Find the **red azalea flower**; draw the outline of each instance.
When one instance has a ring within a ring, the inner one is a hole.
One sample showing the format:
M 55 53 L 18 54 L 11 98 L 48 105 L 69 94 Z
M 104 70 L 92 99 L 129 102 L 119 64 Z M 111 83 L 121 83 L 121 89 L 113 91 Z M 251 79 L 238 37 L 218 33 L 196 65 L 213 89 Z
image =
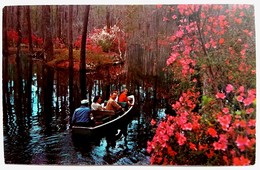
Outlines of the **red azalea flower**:
M 235 140 L 236 144 L 241 151 L 244 151 L 245 150 L 245 146 L 248 146 L 250 141 L 247 137 L 244 137 L 240 135 L 238 135 L 236 142 Z
M 192 125 L 190 122 L 185 124 L 182 126 L 183 131 L 184 130 L 192 130 Z
M 206 144 L 202 144 L 202 146 L 200 143 L 198 149 L 199 147 L 199 151 L 207 149 L 207 145 Z
M 254 146 L 256 143 L 256 139 L 254 138 L 252 138 L 249 143 L 248 147 L 250 148 Z
M 214 142 L 213 145 L 215 150 L 221 150 L 225 151 L 227 148 L 227 136 L 225 134 L 221 134 L 219 135 L 220 137 L 218 142 Z
M 217 136 L 217 131 L 213 128 L 208 128 L 207 133 L 213 137 L 217 137 L 218 135 Z
M 151 121 L 151 125 L 153 126 L 157 123 L 156 122 L 153 118 Z
M 256 129 L 254 128 L 255 129 L 247 128 L 246 131 L 248 135 L 255 135 L 256 133 Z
M 229 165 L 229 161 L 227 155 L 226 157 L 224 154 L 223 159 L 226 163 L 226 165 Z
M 215 150 L 221 150 L 225 151 L 227 147 L 227 145 L 225 143 L 215 142 L 213 144 Z
M 241 120 L 237 119 L 233 122 L 233 124 L 235 127 L 239 127 L 240 121 Z
M 239 166 L 243 165 L 241 166 L 249 165 L 250 164 L 250 160 L 246 158 L 243 156 L 239 157 L 241 158 L 235 157 L 233 159 L 233 165 Z
M 222 112 L 226 114 L 230 113 L 229 112 L 229 109 L 225 107 L 225 108 L 222 109 Z
M 256 121 L 255 119 L 250 119 L 248 123 L 248 126 L 251 127 L 255 127 Z
M 216 95 L 216 98 L 224 99 L 226 97 L 224 93 L 219 93 L 219 91 Z
M 208 158 L 210 158 L 214 156 L 214 150 L 210 150 L 208 154 L 208 152 L 205 153 Z
M 177 140 L 179 145 L 183 145 L 186 141 L 186 137 L 183 135 L 185 134 L 179 133 L 176 134 Z
M 244 128 L 248 125 L 247 124 L 245 120 L 240 120 L 240 127 Z
M 177 154 L 172 148 L 171 146 L 167 146 L 167 150 L 169 155 L 173 157 Z
M 189 144 L 190 149 L 193 150 L 197 150 L 196 145 L 191 142 Z

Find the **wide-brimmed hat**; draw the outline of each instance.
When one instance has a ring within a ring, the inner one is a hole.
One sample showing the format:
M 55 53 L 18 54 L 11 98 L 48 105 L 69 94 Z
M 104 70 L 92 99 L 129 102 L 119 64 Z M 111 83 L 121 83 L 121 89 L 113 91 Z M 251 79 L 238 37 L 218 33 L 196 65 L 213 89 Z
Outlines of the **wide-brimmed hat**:
M 81 99 L 81 104 L 85 104 L 89 103 L 89 100 L 87 99 L 83 99 L 82 101 Z

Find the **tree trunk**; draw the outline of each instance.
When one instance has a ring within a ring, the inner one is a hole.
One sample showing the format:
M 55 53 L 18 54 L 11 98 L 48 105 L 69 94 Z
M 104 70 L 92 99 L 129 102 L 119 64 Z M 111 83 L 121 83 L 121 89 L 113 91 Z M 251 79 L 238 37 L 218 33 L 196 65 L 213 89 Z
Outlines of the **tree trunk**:
M 46 79 L 44 82 L 44 106 L 45 118 L 46 128 L 46 132 L 49 132 L 50 130 L 53 112 L 52 106 L 53 96 L 53 89 L 54 75 L 54 71 L 52 68 L 48 68 L 48 66 L 44 67 L 44 76 Z M 52 37 L 52 33 L 51 26 L 52 28 L 51 21 L 51 10 L 50 6 L 43 6 L 43 22 L 45 26 L 44 31 L 45 29 L 44 47 L 45 61 L 51 61 L 53 57 L 53 48 Z
M 106 12 L 106 20 L 107 32 L 110 33 L 110 14 L 108 6 L 107 5 Z
M 83 27 L 82 38 L 81 44 L 80 59 L 80 83 L 81 95 L 81 99 L 87 98 L 86 97 L 86 43 L 87 33 L 88 21 L 89 17 L 90 5 L 87 5 L 85 10 L 85 14 Z
M 29 6 L 26 6 L 26 18 L 28 26 L 28 33 L 29 47 L 29 51 L 32 55 L 33 51 L 32 38 L 31 23 L 30 8 Z
M 7 120 L 7 111 L 8 91 L 8 52 L 9 54 L 8 47 L 7 30 L 7 11 L 8 11 L 7 7 L 4 7 L 3 10 L 3 42 L 2 46 L 3 50 L 3 65 L 2 63 L 3 69 L 3 114 L 4 122 L 8 122 L 4 120 Z
M 32 60 L 32 56 L 33 55 L 28 55 L 28 65 L 29 63 L 28 72 L 27 89 L 27 109 L 28 109 L 27 113 L 32 113 L 31 112 L 31 105 L 32 99 L 31 95 L 32 91 L 32 67 L 33 63 Z M 28 6 L 26 6 L 26 18 L 28 25 L 28 32 L 29 46 L 29 50 L 30 54 L 34 53 L 33 52 L 32 38 L 31 27 L 30 9 L 30 7 Z M 29 115 L 31 114 L 27 114 Z
M 57 5 L 56 7 L 56 11 L 57 25 L 57 29 L 56 36 L 59 38 L 61 38 L 61 10 L 60 9 L 62 8 Z
M 73 43 L 72 45 L 73 39 L 72 25 L 73 19 L 72 21 L 73 15 L 73 5 L 69 6 L 69 24 L 68 28 L 69 32 L 68 34 L 69 54 L 69 99 L 70 107 L 69 105 L 70 111 L 70 116 L 71 118 L 74 110 L 74 108 L 73 89 L 73 79 L 74 73 L 73 66 L 74 68 L 73 59 Z
M 46 5 L 47 6 L 43 6 L 43 13 L 44 11 L 43 16 L 44 16 L 43 19 L 44 19 L 43 22 L 45 27 L 44 28 L 45 32 L 44 45 L 44 49 L 45 57 L 47 58 L 45 58 L 47 62 L 52 60 L 53 58 L 53 48 L 52 35 L 52 31 L 51 27 L 52 29 L 51 18 L 51 10 L 50 6 Z
M 21 28 L 20 18 L 21 14 L 20 9 L 22 7 L 18 6 L 17 9 L 17 14 L 16 12 L 17 19 L 17 23 L 16 30 L 18 33 L 17 49 L 16 54 L 16 66 L 17 64 L 16 71 L 16 87 L 17 91 L 14 93 L 16 94 L 15 101 L 16 111 L 18 119 L 17 118 L 18 123 L 18 125 L 22 118 L 21 116 L 22 116 L 21 110 L 22 111 L 22 91 L 23 87 L 22 86 L 22 79 L 21 75 L 22 75 L 20 56 L 21 48 L 22 35 Z

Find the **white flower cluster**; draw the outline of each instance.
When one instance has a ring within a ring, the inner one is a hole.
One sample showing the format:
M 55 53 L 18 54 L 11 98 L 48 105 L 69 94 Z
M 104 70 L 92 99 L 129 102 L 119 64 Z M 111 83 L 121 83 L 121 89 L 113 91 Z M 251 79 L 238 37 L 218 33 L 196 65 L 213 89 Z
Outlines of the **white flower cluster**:
M 94 42 L 99 45 L 103 45 L 101 44 L 106 43 L 112 44 L 112 43 L 116 38 L 121 31 L 119 27 L 115 25 L 112 28 L 111 26 L 109 33 L 107 30 L 107 26 L 106 26 L 100 31 L 97 29 L 95 29 L 95 33 L 93 33 L 90 37 L 90 39 Z

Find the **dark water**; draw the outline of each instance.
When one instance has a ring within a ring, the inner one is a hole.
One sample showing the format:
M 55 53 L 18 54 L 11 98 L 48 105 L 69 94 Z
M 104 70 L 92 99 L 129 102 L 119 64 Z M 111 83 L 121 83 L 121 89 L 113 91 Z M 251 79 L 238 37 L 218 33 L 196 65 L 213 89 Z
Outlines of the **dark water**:
M 149 165 L 149 156 L 146 152 L 146 148 L 147 140 L 152 137 L 152 133 L 150 124 L 152 112 L 149 102 L 139 102 L 132 113 L 133 115 L 126 124 L 127 134 L 123 135 L 117 140 L 105 138 L 105 136 L 98 139 L 92 139 L 76 138 L 72 136 L 68 121 L 70 114 L 68 92 L 69 94 L 68 81 L 68 72 L 61 70 L 53 70 L 49 72 L 42 62 L 36 61 L 30 63 L 25 59 L 21 60 L 21 63 L 17 63 L 15 59 L 10 57 L 8 61 L 8 67 L 3 68 L 3 95 L 4 151 L 5 164 L 61 165 Z M 77 80 L 75 77 L 74 88 L 74 95 L 79 96 Z M 157 114 L 160 118 L 164 116 L 164 110 L 158 110 Z M 94 87 L 92 93 L 97 93 L 99 87 Z M 76 97 L 73 105 L 77 106 L 79 99 Z M 30 64 L 32 64 L 32 71 L 30 74 Z M 53 77 L 53 81 L 49 81 L 49 77 Z M 28 80 L 32 74 L 32 81 Z

